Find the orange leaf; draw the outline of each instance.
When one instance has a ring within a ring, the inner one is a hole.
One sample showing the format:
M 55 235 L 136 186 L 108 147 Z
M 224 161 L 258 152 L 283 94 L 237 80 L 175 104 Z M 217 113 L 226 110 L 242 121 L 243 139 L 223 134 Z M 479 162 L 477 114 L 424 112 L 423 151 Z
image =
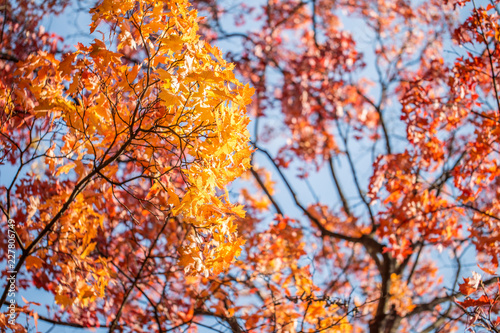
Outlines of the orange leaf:
M 73 305 L 74 299 L 66 296 L 64 295 L 56 295 L 55 298 L 55 302 L 61 306 L 63 308 Z
M 41 268 L 44 262 L 42 259 L 32 256 L 28 256 L 26 259 L 26 268 L 29 269 L 32 267 L 37 268 Z
M 66 174 L 73 169 L 76 165 L 75 163 L 71 163 L 64 165 L 58 168 L 55 175 L 58 176 L 62 173 Z

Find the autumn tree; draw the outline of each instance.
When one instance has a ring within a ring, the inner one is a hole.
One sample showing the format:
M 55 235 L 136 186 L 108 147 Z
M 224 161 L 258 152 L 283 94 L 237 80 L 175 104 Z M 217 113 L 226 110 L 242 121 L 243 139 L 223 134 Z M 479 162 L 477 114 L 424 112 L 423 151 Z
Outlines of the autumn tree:
M 63 42 L 40 29 L 40 18 L 62 12 L 67 2 L 20 3 L 19 9 L 6 5 L 2 38 L 2 139 L 3 149 L 2 184 L 3 222 L 15 220 L 19 261 L 18 288 L 37 287 L 54 296 L 58 305 L 48 314 L 39 314 L 32 302 L 17 309 L 28 324 L 15 326 L 20 331 L 41 320 L 59 327 L 100 327 L 109 332 L 223 331 L 230 332 L 451 332 L 467 328 L 498 332 L 498 267 L 500 222 L 498 150 L 499 93 L 499 1 L 321 0 L 275 0 L 248 2 L 205 0 L 193 3 L 205 20 L 196 19 L 194 9 L 184 2 L 101 2 L 92 9 L 93 28 L 104 36 L 65 55 L 59 47 Z M 247 147 L 245 107 L 252 91 L 234 78 L 233 73 L 256 89 L 249 111 L 253 147 Z M 220 191 L 249 165 L 249 152 L 255 149 L 250 170 L 231 192 Z M 227 48 L 230 65 L 213 46 L 217 43 Z M 1 259 L 7 262 L 8 237 L 2 238 Z M 15 175 L 4 185 L 4 169 Z M 197 24 L 208 44 L 198 41 Z
M 165 332 L 168 327 L 182 325 L 192 312 L 192 304 L 184 289 L 190 275 L 216 275 L 225 269 L 240 252 L 244 241 L 237 233 L 235 221 L 245 216 L 241 206 L 230 202 L 225 187 L 249 167 L 251 150 L 245 106 L 250 102 L 253 89 L 240 83 L 233 73 L 234 66 L 223 59 L 221 51 L 199 38 L 197 13 L 187 1 L 124 1 L 102 0 L 88 10 L 92 18 L 90 33 L 97 37 L 88 45 L 79 42 L 71 51 L 63 46 L 62 39 L 45 31 L 40 23 L 42 17 L 63 12 L 68 1 L 7 1 L 2 4 L 0 48 L 1 168 L 0 204 L 3 230 L 0 242 L 3 280 L 0 293 L 0 302 L 5 308 L 18 299 L 14 310 L 2 310 L 0 328 L 24 333 L 42 320 L 58 326 L 85 327 L 106 327 L 109 332 Z M 42 301 L 25 291 L 34 287 L 52 296 L 58 306 L 41 314 L 36 306 Z
M 500 239 L 499 154 L 499 14 L 499 1 L 275 0 L 241 3 L 233 1 L 205 0 L 196 4 L 205 17 L 203 34 L 229 49 L 229 59 L 236 64 L 237 73 L 255 86 L 256 92 L 251 108 L 254 154 L 247 184 L 238 193 L 249 214 L 238 230 L 247 241 L 241 258 L 224 276 L 201 281 L 200 295 L 207 295 L 199 313 L 221 318 L 218 330 L 237 332 L 449 332 L 466 329 L 499 332 L 497 277 Z M 209 299 L 206 287 L 215 295 Z

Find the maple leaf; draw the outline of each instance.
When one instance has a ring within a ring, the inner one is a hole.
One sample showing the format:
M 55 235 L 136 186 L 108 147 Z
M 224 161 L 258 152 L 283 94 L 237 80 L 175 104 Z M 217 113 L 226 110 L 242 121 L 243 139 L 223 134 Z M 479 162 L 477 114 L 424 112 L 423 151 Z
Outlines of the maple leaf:
M 481 275 L 475 272 L 472 272 L 473 276 L 474 277 L 468 278 L 463 278 L 464 282 L 460 284 L 459 283 L 459 288 L 460 292 L 466 296 L 468 296 L 478 290 L 479 285 L 481 282 Z
M 55 302 L 61 306 L 62 308 L 66 308 L 71 306 L 74 302 L 74 299 L 65 295 L 57 294 L 59 295 L 55 295 Z
M 43 260 L 37 257 L 33 256 L 28 256 L 26 259 L 26 268 L 29 269 L 33 267 L 33 268 L 37 269 L 42 268 L 43 262 L 44 264 Z
M 465 308 L 472 307 L 478 307 L 488 305 L 492 304 L 491 303 L 491 302 L 487 296 L 483 295 L 478 299 L 475 299 L 469 298 L 461 302 L 456 302 L 459 304 L 463 307 Z

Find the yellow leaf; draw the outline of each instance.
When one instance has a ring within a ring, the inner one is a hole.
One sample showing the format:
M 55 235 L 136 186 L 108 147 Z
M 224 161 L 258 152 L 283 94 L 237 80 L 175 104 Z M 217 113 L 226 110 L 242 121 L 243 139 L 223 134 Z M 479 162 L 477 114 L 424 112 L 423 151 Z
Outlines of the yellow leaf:
M 56 176 L 58 176 L 62 173 L 66 174 L 73 169 L 76 165 L 75 163 L 71 163 L 64 165 L 58 168 L 57 173 L 56 171 Z
M 179 198 L 175 192 L 175 191 L 170 188 L 167 188 L 168 196 L 168 203 L 171 204 L 175 207 L 179 207 L 180 203 L 180 199 Z
M 165 38 L 159 39 L 162 44 L 162 46 L 174 52 L 179 51 L 183 46 L 183 41 L 181 37 L 177 35 L 172 34 Z
M 246 217 L 245 216 L 245 212 L 244 207 L 243 205 L 240 205 L 236 206 L 231 209 L 233 213 L 234 213 L 238 216 L 242 218 Z
M 91 251 L 93 251 L 97 243 L 95 242 L 92 243 L 90 243 L 82 253 L 80 256 L 83 260 Z
M 55 298 L 55 302 L 61 306 L 63 308 L 73 305 L 74 299 L 66 296 L 64 295 L 56 295 Z
M 146 197 L 146 200 L 149 200 L 157 196 L 157 195 L 162 189 L 162 187 L 160 183 L 156 181 L 155 181 L 151 187 Z

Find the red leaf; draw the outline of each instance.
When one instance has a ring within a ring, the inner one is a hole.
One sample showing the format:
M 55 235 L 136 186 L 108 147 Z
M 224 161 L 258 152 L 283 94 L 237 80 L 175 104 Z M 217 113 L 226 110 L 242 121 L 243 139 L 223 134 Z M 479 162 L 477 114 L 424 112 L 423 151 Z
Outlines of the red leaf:
M 477 300 L 469 298 L 462 302 L 456 302 L 460 305 L 465 308 L 471 307 L 475 307 L 489 305 L 491 304 L 491 300 L 486 296 L 484 295 L 477 299 Z
M 463 295 L 467 296 L 475 292 L 477 289 L 470 285 L 469 282 L 470 278 L 464 278 L 464 283 L 460 284 L 459 285 L 459 290 Z

